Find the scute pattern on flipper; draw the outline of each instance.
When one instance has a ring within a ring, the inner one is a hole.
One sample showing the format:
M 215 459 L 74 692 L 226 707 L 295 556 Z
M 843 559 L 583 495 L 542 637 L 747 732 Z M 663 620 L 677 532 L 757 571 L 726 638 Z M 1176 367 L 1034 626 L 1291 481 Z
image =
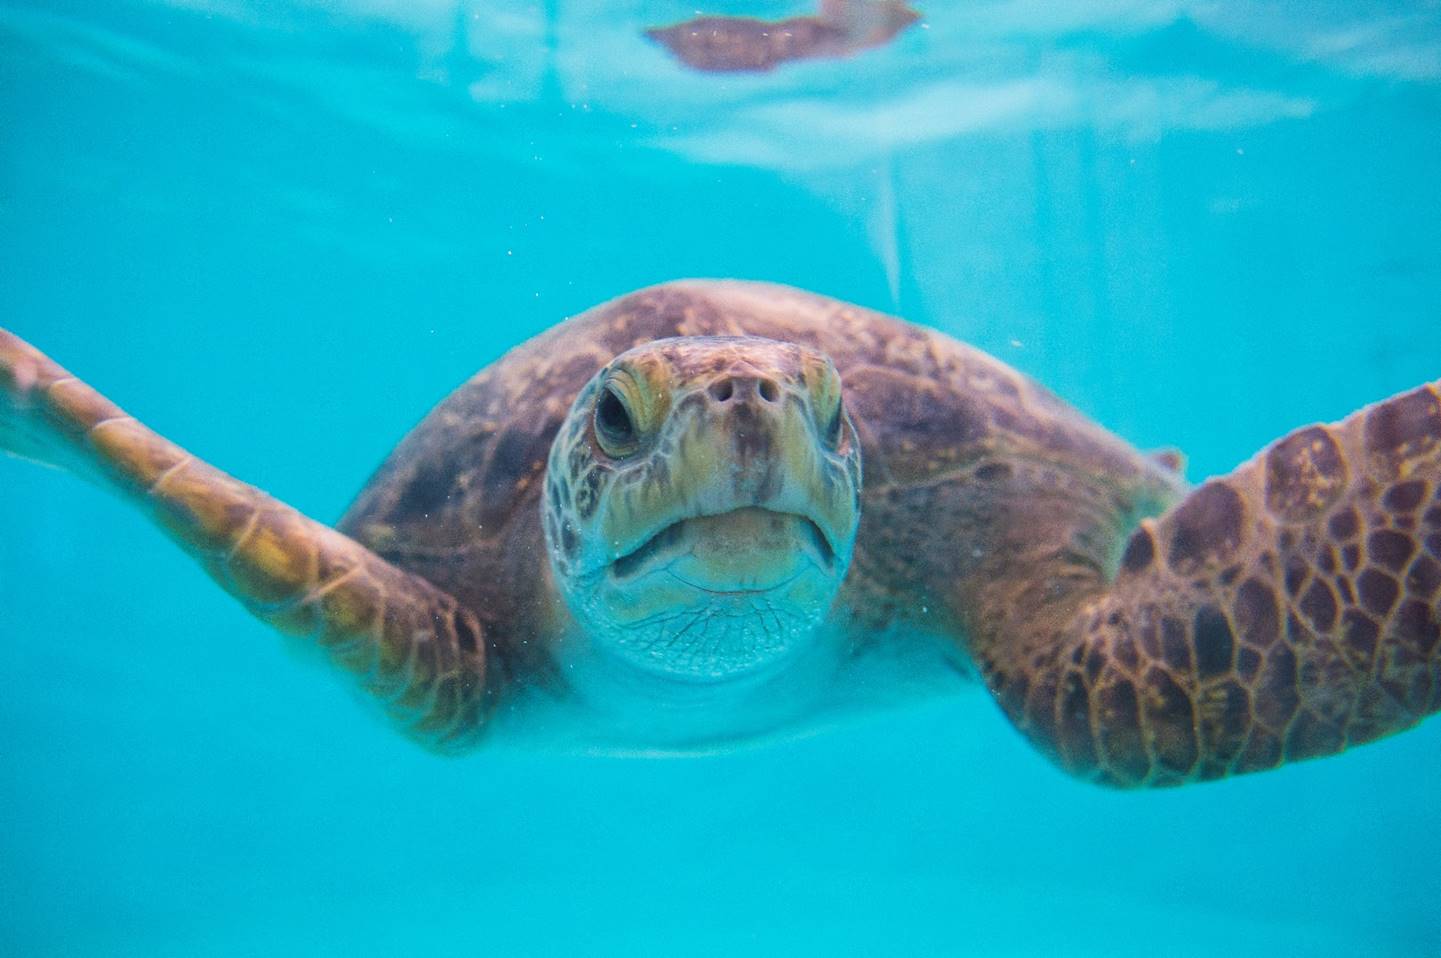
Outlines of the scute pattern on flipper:
M 1205 484 L 1168 515 L 1142 524 L 1130 537 L 1118 577 L 1109 590 L 1084 604 L 1072 619 L 1056 618 L 1013 646 L 981 646 L 987 681 L 1014 722 L 1065 769 L 1114 786 L 1170 785 L 1275 767 L 1284 762 L 1326 755 L 1409 727 L 1441 708 L 1441 409 L 1436 385 L 1390 399 L 1332 427 L 1313 426 L 1294 433 L 1230 476 Z
M 382 561 L 350 539 L 203 462 L 157 434 L 27 344 L 0 329 L 0 415 L 27 424 L 60 458 L 130 499 L 255 616 L 280 631 L 314 643 L 360 680 L 361 687 L 380 696 L 389 714 L 410 734 L 439 751 L 457 751 L 473 743 L 481 732 L 486 705 L 484 631 L 474 614 L 431 584 Z
M 1322 426 L 1311 426 L 1280 440 L 1266 456 L 1266 506 L 1280 521 L 1303 522 L 1313 519 L 1327 511 L 1345 490 L 1349 476 L 1343 452 L 1329 430 Z

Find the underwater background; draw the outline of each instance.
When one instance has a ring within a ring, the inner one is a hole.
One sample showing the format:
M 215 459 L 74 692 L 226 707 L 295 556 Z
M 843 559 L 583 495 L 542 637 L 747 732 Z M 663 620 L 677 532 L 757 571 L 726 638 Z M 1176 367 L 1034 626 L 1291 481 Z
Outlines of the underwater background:
M 640 31 L 693 16 L 695 0 L 113 0 L 0 1 L 0 320 L 162 433 L 318 518 L 335 520 L 387 451 L 448 390 L 511 346 L 603 299 L 683 275 L 758 278 L 800 285 L 943 329 L 1018 366 L 1138 446 L 1182 448 L 1193 480 L 1231 469 L 1276 437 L 1441 375 L 1441 2 L 1098 0 L 924 2 L 925 19 L 884 48 L 749 76 L 689 73 Z M 337 677 L 291 653 L 127 506 L 81 482 L 18 460 L 0 459 L 0 955 L 797 954 L 1441 956 L 1441 721 L 1345 755 L 1227 782 L 1152 793 L 1118 793 L 1072 782 L 1027 748 L 980 689 L 797 741 L 695 759 L 641 760 L 484 751 L 459 760 L 432 757 L 380 724 Z M 777 17 L 807 12 L 801 2 L 714 0 L 704 12 Z

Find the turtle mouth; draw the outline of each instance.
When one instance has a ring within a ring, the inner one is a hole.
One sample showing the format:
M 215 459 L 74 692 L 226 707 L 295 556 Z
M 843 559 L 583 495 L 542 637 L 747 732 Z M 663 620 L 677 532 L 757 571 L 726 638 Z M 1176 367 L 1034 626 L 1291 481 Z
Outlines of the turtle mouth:
M 794 554 L 798 550 L 828 574 L 834 571 L 837 559 L 836 551 L 820 525 L 809 516 L 754 507 L 744 507 L 713 515 L 688 517 L 666 525 L 636 548 L 614 560 L 609 569 L 613 578 L 622 581 L 635 578 L 664 558 L 700 557 L 703 552 L 711 553 L 724 564 L 744 565 L 750 558 L 761 562 L 778 553 Z M 725 592 L 765 592 L 767 588 L 733 588 Z

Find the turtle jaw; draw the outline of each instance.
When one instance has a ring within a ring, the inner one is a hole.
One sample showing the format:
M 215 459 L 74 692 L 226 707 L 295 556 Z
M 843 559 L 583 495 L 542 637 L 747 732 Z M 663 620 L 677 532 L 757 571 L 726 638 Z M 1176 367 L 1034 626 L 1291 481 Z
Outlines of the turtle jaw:
M 823 572 L 833 573 L 838 561 L 836 547 L 815 518 L 757 507 L 741 507 L 723 512 L 680 519 L 667 525 L 630 552 L 615 558 L 606 571 L 611 582 L 628 582 L 660 568 L 706 592 L 724 594 L 767 593 L 800 572 L 794 566 L 806 561 Z
M 633 670 L 674 682 L 708 684 L 769 674 L 811 644 L 843 576 L 844 564 L 815 518 L 751 505 L 722 512 L 688 517 L 667 524 L 638 547 L 607 566 L 585 589 L 590 631 L 598 647 Z

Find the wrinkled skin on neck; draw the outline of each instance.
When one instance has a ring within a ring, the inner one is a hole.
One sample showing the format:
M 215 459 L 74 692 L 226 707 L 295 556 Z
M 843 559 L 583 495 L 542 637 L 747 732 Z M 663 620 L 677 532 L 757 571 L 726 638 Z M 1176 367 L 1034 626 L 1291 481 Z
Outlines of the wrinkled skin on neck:
M 712 683 L 763 675 L 799 655 L 813 642 L 846 573 L 859 524 L 860 446 L 842 399 L 840 379 L 832 362 L 814 350 L 750 336 L 665 339 L 626 352 L 607 365 L 581 390 L 550 451 L 542 509 L 547 544 L 555 578 L 590 647 L 622 669 L 681 682 Z

